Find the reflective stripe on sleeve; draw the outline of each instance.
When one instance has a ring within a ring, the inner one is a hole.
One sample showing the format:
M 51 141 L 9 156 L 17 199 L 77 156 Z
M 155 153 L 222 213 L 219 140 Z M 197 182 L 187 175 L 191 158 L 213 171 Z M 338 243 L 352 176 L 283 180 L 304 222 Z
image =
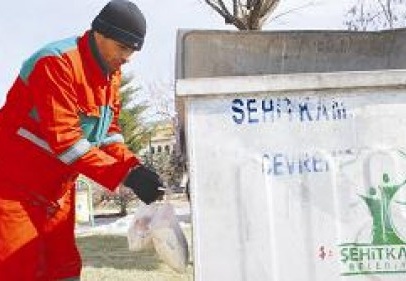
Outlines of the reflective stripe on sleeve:
M 85 139 L 81 139 L 72 146 L 66 151 L 59 155 L 59 159 L 66 164 L 70 164 L 74 162 L 76 160 L 81 157 L 85 154 L 91 149 L 91 145 L 89 141 Z
M 32 142 L 38 146 L 49 152 L 53 153 L 47 142 L 29 131 L 23 128 L 19 128 L 17 132 L 18 135 Z
M 81 139 L 64 152 L 59 155 L 57 158 L 66 164 L 71 164 L 76 160 L 81 157 L 90 150 L 92 146 L 88 140 L 84 139 Z M 53 152 L 48 143 L 31 132 L 23 128 L 19 128 L 17 132 L 18 135 L 30 141 L 36 145 L 49 152 L 53 154 Z
M 108 145 L 112 143 L 124 143 L 124 137 L 120 134 L 116 133 L 118 134 L 114 134 L 110 135 L 103 139 L 102 143 L 101 141 L 101 146 Z

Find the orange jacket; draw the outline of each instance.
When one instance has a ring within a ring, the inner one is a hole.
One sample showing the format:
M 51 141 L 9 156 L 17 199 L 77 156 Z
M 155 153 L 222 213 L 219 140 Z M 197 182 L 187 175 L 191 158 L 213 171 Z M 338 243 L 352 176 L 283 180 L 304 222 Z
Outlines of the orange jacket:
M 118 71 L 105 76 L 91 41 L 91 36 L 88 31 L 81 37 L 75 37 L 49 44 L 34 54 L 24 62 L 19 75 L 8 94 L 6 104 L 0 110 L 0 178 L 21 187 L 39 192 L 52 200 L 58 198 L 61 191 L 56 189 L 67 180 L 75 178 L 78 173 L 82 173 L 111 190 L 115 189 L 125 176 L 130 168 L 139 163 L 138 159 L 125 147 L 118 124 L 119 106 L 119 88 L 122 74 Z

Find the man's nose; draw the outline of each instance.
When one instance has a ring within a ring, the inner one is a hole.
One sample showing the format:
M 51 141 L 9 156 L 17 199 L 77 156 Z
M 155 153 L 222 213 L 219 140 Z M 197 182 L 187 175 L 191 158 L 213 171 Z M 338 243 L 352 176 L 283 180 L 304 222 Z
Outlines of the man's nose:
M 123 52 L 121 58 L 122 63 L 124 64 L 129 62 L 131 57 L 133 53 L 133 51 L 125 51 L 127 52 Z
M 121 64 L 125 64 L 129 62 L 130 61 L 129 57 L 125 58 L 125 57 L 121 59 Z

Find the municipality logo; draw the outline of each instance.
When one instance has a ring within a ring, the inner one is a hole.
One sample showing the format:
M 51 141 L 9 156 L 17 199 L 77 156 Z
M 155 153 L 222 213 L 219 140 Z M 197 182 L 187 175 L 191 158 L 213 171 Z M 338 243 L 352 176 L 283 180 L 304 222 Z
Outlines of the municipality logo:
M 382 176 L 382 183 L 376 187 L 369 187 L 367 194 L 357 194 L 366 205 L 372 218 L 371 243 L 348 243 L 340 245 L 340 259 L 342 266 L 342 276 L 365 274 L 381 274 L 406 273 L 406 242 L 404 237 L 401 237 L 391 211 L 395 205 L 406 205 L 406 202 L 402 202 L 394 199 L 396 194 L 406 185 L 406 180 L 398 184 L 392 183 L 388 174 L 384 173 Z

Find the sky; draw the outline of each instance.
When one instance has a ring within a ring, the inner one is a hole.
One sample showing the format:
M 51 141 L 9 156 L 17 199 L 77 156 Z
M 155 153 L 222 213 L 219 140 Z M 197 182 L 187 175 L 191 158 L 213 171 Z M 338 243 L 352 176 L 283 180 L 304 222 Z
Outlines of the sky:
M 0 64 L 1 68 L 0 83 L 0 107 L 5 101 L 7 92 L 17 76 L 23 61 L 39 48 L 47 43 L 76 35 L 81 35 L 89 28 L 91 22 L 108 0 L 27 0 L 25 1 L 7 1 L 3 3 L 0 12 L 0 34 L 2 39 L 0 46 Z M 233 26 L 224 24 L 224 20 L 202 0 L 132 0 L 143 12 L 147 20 L 147 34 L 142 51 L 134 55 L 130 63 L 123 68 L 124 72 L 134 75 L 136 83 L 145 87 L 155 83 L 169 83 L 174 80 L 176 36 L 178 30 L 183 29 L 191 30 L 196 29 L 218 30 L 223 29 L 236 30 Z M 346 11 L 355 0 L 318 0 L 315 4 L 291 13 L 266 24 L 263 30 L 315 30 L 345 29 L 344 22 Z M 300 0 L 282 0 L 273 15 L 277 15 L 312 1 Z

